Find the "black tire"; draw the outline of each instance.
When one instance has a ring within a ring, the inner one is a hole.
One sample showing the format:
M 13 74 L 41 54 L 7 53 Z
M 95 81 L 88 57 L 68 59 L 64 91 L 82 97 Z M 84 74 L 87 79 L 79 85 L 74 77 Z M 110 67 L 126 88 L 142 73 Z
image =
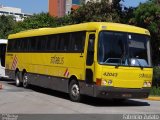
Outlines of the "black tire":
M 78 82 L 76 80 L 72 80 L 69 85 L 69 96 L 71 100 L 71 101 L 76 102 L 80 102 L 81 98 L 80 92 L 80 88 Z
M 23 86 L 22 85 L 22 83 L 20 79 L 20 72 L 18 70 L 15 75 L 15 82 L 17 87 Z
M 28 81 L 28 77 L 26 71 L 23 75 L 22 80 L 23 78 L 23 86 L 24 88 L 28 88 L 29 86 Z

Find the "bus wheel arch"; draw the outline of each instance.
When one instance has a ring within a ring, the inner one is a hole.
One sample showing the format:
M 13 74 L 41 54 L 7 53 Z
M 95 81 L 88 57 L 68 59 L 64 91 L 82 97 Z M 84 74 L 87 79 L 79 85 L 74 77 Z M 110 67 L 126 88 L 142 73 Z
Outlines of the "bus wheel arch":
M 71 100 L 71 101 L 76 102 L 80 102 L 81 99 L 80 90 L 79 84 L 76 76 L 71 76 L 71 78 L 69 80 L 68 88 L 69 96 Z
M 68 88 L 70 83 L 73 79 L 74 80 L 78 82 L 77 77 L 74 75 L 73 75 L 69 78 L 68 86 Z

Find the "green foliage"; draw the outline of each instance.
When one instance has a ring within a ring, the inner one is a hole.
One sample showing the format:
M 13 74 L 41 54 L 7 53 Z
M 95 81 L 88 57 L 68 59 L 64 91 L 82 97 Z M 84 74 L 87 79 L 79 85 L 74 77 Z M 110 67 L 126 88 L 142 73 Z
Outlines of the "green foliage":
M 121 19 L 121 23 L 128 24 L 126 23 L 130 24 L 134 24 L 131 22 L 133 22 L 131 18 L 134 16 L 134 12 L 136 8 L 132 7 L 126 8 L 128 7 L 124 7 L 123 11 L 122 12 Z
M 42 13 L 38 14 L 35 14 L 32 16 L 24 19 L 26 20 L 19 22 L 17 22 L 16 27 L 17 28 L 13 31 L 16 32 L 17 32 L 30 29 L 35 29 L 45 27 L 56 27 L 57 25 L 56 20 L 58 19 L 53 17 L 52 17 L 47 13 Z
M 58 26 L 61 26 L 73 24 L 71 18 L 71 17 L 72 16 L 68 15 L 63 16 L 65 17 L 57 18 L 56 22 Z
M 141 4 L 134 10 L 133 14 L 134 16 L 130 19 L 130 23 L 134 24 L 134 25 L 142 27 L 148 29 L 151 33 L 151 40 L 152 50 L 153 56 L 152 56 L 154 64 L 157 65 L 159 63 L 160 59 L 160 54 L 159 50 L 160 46 L 160 5 L 158 0 L 150 0 L 145 3 Z
M 55 17 L 52 17 L 47 13 L 34 14 L 33 16 L 23 19 L 25 20 L 20 22 L 15 22 L 13 18 L 9 17 L 2 16 L 0 19 L 0 27 L 2 28 L 0 31 L 0 37 L 3 38 L 7 38 L 7 37 L 9 33 L 14 33 L 26 30 L 33 29 L 41 28 L 46 27 L 54 27 L 72 24 L 87 22 L 95 21 L 96 22 L 105 21 L 103 22 L 110 21 L 119 22 L 120 20 L 121 6 L 119 3 L 121 0 L 114 0 L 113 4 L 109 3 L 108 0 L 102 0 L 102 2 L 98 2 L 96 3 L 92 1 L 93 2 L 88 2 L 87 4 L 83 4 L 78 10 L 72 11 L 72 13 L 63 17 L 59 18 Z M 83 1 L 84 0 L 80 1 L 83 2 Z
M 153 79 L 152 86 L 160 87 L 160 67 L 159 66 L 155 66 L 157 67 L 154 67 L 153 72 Z
M 154 79 L 159 79 L 160 77 L 160 67 L 156 66 L 157 67 L 154 67 L 153 71 L 154 75 Z
M 120 19 L 118 14 L 116 10 L 113 6 L 115 5 L 116 6 L 115 4 L 111 4 L 107 1 L 109 0 L 103 0 L 100 2 L 87 2 L 87 4 L 83 4 L 83 6 L 82 6 L 77 10 L 72 12 L 71 16 L 72 22 L 73 23 L 77 23 L 90 22 L 94 22 L 92 21 L 97 22 L 110 21 L 119 22 L 119 18 Z
M 151 96 L 160 96 L 160 87 L 156 88 L 158 87 L 152 87 L 150 93 Z
M 12 33 L 15 27 L 16 22 L 15 21 L 13 17 L 11 16 L 6 16 L 2 15 L 1 17 L 0 15 L 0 39 L 6 39 L 9 34 Z
M 156 26 L 155 28 L 155 24 L 158 24 L 160 21 L 159 22 L 160 18 L 160 8 L 158 4 L 154 4 L 156 3 L 152 1 L 149 1 L 145 3 L 140 5 L 135 11 L 134 13 L 135 17 L 135 21 L 136 25 L 137 25 L 148 28 L 154 28 L 150 30 L 152 30 L 152 32 L 158 32 L 158 27 Z

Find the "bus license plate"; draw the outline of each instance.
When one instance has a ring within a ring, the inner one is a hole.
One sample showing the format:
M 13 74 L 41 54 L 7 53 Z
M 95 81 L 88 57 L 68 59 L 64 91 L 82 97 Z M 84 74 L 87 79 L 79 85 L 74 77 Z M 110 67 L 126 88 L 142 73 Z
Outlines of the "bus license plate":
M 132 97 L 132 94 L 122 94 L 122 97 Z

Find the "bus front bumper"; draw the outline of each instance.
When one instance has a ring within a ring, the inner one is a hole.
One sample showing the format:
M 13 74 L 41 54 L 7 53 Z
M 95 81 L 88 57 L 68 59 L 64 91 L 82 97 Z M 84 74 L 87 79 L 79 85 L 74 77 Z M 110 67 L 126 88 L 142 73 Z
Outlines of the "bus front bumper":
M 130 98 L 147 98 L 149 96 L 150 88 L 141 88 L 137 89 L 121 88 L 109 87 L 95 86 L 94 89 L 94 95 L 95 97 L 104 98 L 127 98 L 125 99 Z

